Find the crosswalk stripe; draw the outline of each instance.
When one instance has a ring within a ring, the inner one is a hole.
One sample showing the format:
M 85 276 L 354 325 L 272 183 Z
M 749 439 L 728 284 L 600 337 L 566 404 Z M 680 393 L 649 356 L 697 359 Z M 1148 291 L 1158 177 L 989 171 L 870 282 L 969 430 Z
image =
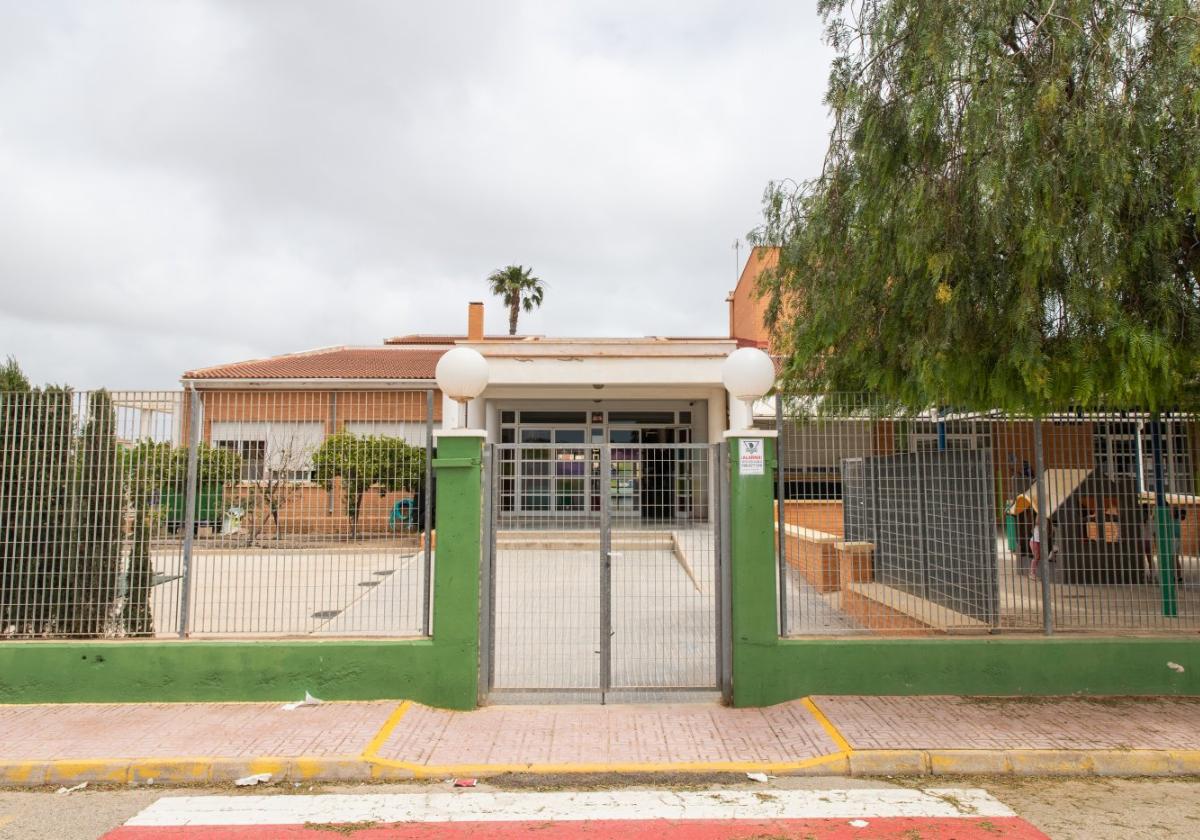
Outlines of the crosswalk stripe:
M 475 791 L 426 793 L 220 796 L 170 796 L 159 799 L 126 823 L 129 827 L 293 825 L 367 823 L 387 824 L 398 823 L 655 820 L 768 820 L 886 818 L 998 818 L 1015 816 L 1011 809 L 980 789 L 877 789 L 856 788 L 841 790 L 756 790 L 654 791 L 640 790 L 518 793 Z

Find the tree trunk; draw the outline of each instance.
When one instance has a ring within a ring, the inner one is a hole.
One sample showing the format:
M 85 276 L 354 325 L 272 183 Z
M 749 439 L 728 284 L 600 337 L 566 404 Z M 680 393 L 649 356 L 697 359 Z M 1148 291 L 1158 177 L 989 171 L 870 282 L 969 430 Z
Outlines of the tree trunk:
M 510 300 L 509 309 L 509 335 L 512 336 L 516 334 L 519 312 L 519 296 L 514 295 Z

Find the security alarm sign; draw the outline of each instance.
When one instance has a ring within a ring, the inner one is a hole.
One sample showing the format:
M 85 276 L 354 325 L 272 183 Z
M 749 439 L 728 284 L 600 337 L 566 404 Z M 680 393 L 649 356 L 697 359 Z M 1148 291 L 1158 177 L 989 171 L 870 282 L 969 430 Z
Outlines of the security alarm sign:
M 749 439 L 740 439 L 739 474 L 744 476 L 749 475 L 765 475 L 764 440 L 755 438 Z

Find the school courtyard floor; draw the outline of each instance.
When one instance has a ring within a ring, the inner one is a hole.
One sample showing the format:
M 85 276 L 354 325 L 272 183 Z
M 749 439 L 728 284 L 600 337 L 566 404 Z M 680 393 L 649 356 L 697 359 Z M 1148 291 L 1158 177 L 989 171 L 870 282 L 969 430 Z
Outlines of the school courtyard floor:
M 424 555 L 415 543 L 383 540 L 301 547 L 197 548 L 192 561 L 189 627 L 191 636 L 419 636 L 422 631 L 426 576 Z M 615 683 L 626 685 L 708 685 L 713 664 L 716 545 L 711 529 L 658 527 L 614 533 L 612 595 Z M 513 649 L 497 656 L 498 684 L 515 687 L 588 686 L 597 683 L 600 616 L 600 557 L 597 533 L 550 531 L 500 532 L 495 558 L 497 635 Z M 1200 625 L 1200 557 L 1181 557 L 1183 583 L 1177 589 L 1178 619 L 1163 620 L 1161 587 L 1155 581 L 1112 586 L 1064 584 L 1052 565 L 1051 605 L 1058 631 L 1160 631 Z M 841 608 L 840 592 L 820 592 L 789 565 L 786 582 L 787 636 L 853 635 L 873 632 Z M 1039 581 L 1028 579 L 1026 564 L 998 542 L 995 589 L 1002 631 L 1040 632 L 1042 595 Z M 155 585 L 151 598 L 157 636 L 178 636 L 182 560 L 177 550 L 154 553 Z

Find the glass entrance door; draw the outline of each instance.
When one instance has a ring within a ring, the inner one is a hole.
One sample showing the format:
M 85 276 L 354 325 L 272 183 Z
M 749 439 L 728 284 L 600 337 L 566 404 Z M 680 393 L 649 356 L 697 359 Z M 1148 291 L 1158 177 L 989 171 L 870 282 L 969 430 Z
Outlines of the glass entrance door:
M 686 513 L 691 503 L 680 489 L 687 469 L 675 447 L 691 443 L 692 411 L 650 408 L 634 410 L 521 408 L 500 410 L 500 444 L 517 444 L 500 450 L 500 512 L 536 515 L 600 515 L 602 492 L 610 494 L 612 516 L 663 519 Z M 605 444 L 610 445 L 611 467 L 609 476 L 600 475 L 600 451 Z
M 591 460 L 590 451 L 584 444 L 585 432 L 584 428 L 522 428 L 520 438 L 521 447 L 517 448 L 518 510 L 523 513 L 581 513 L 587 510 L 588 466 Z

